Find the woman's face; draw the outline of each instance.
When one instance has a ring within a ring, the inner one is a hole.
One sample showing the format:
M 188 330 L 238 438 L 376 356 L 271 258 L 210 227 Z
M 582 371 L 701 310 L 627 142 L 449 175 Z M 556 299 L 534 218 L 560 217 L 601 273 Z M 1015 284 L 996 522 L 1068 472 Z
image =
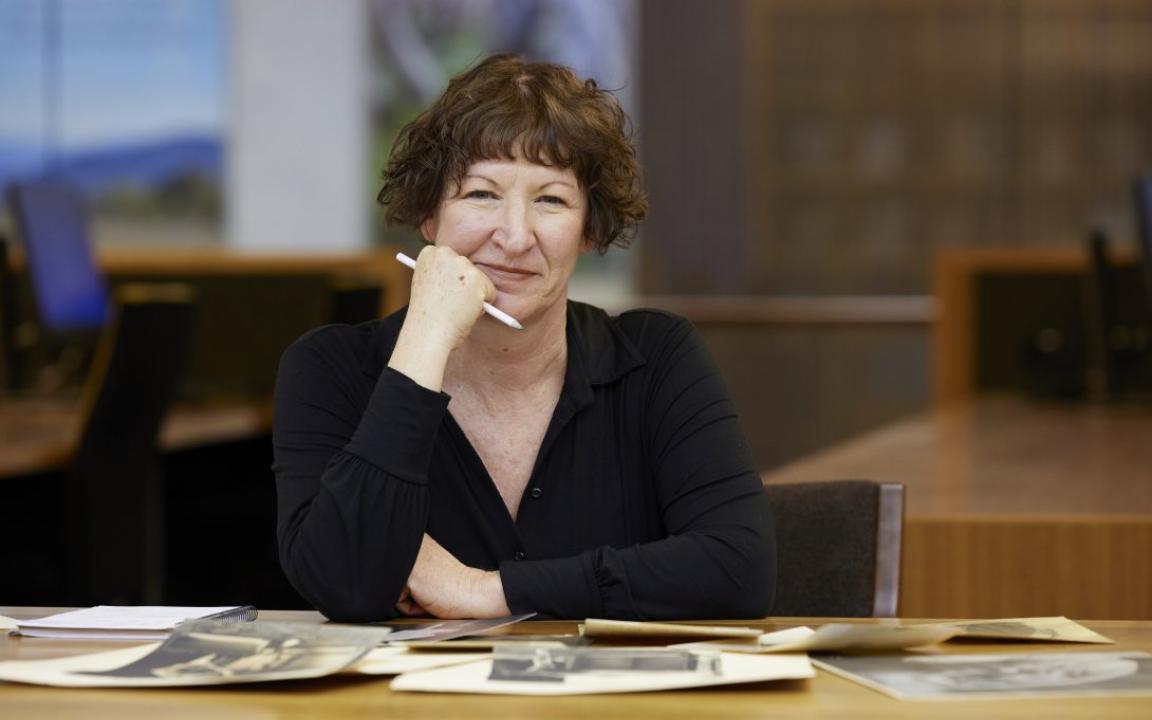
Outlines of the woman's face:
M 471 164 L 458 188 L 449 188 L 433 217 L 423 223 L 421 230 L 426 241 L 449 247 L 470 260 L 496 286 L 497 298 L 493 304 L 525 323 L 567 300 L 567 287 L 578 258 L 584 249 L 583 234 L 587 199 L 572 170 L 546 166 L 518 158 L 514 160 L 483 160 Z

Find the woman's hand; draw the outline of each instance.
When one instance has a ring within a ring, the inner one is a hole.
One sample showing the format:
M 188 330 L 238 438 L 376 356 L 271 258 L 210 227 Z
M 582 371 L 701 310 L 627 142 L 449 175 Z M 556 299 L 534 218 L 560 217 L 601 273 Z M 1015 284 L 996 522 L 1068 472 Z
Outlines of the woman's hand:
M 449 354 L 463 343 L 483 311 L 483 302 L 495 300 L 496 290 L 491 281 L 466 258 L 447 247 L 429 245 L 422 250 L 418 257 L 413 279 L 407 316 L 388 364 L 427 388 L 437 391 L 442 389 L 443 373 Z
M 501 617 L 509 614 L 498 571 L 484 571 L 464 565 L 432 538 L 425 533 L 415 565 L 410 575 L 406 591 L 396 606 L 403 614 L 416 614 L 421 611 L 442 618 L 480 618 Z
M 400 597 L 395 606 L 401 615 L 411 617 L 428 617 L 430 614 L 415 601 L 412 597 L 410 588 L 406 585 L 402 591 Z
M 483 311 L 483 301 L 495 299 L 496 289 L 490 280 L 467 259 L 448 247 L 428 245 L 419 253 L 413 278 L 407 322 L 417 322 L 425 339 L 446 345 L 450 351 L 462 344 Z

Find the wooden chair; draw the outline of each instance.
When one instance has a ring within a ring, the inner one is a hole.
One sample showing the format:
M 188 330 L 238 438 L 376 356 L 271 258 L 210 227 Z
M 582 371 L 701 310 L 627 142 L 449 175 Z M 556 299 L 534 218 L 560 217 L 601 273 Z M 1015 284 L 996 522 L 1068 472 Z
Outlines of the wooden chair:
M 765 493 L 775 518 L 777 553 L 777 586 L 775 603 L 771 614 L 775 616 L 856 617 L 895 617 L 898 608 L 904 505 L 902 484 L 854 480 L 765 485 Z
M 175 392 L 186 357 L 193 316 L 192 292 L 184 285 L 128 285 L 117 290 L 113 320 L 102 337 L 84 388 L 80 440 L 65 485 L 66 556 L 69 602 L 80 605 L 155 603 L 162 601 L 164 542 L 164 491 L 157 436 L 166 410 Z

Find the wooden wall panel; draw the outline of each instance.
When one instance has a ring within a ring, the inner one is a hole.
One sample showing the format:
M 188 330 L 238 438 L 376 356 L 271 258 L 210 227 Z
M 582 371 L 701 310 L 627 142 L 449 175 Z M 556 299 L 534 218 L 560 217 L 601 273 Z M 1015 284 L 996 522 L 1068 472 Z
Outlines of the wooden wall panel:
M 741 140 L 742 111 L 739 84 L 743 71 L 739 38 L 742 2 L 701 3 L 696 0 L 642 0 L 640 111 L 638 115 L 640 147 L 652 209 L 636 249 L 640 256 L 638 288 L 641 292 L 678 294 L 743 292 L 753 289 L 745 279 L 749 268 L 741 256 L 746 232 L 742 172 L 745 159 Z
M 929 292 L 931 254 L 941 248 L 1007 244 L 1024 246 L 1080 243 L 1090 225 L 1103 225 L 1122 241 L 1134 233 L 1127 183 L 1152 163 L 1152 3 L 1130 0 L 744 0 L 712 3 L 651 0 L 643 4 L 641 125 L 654 207 L 641 263 L 641 291 L 649 293 L 881 294 Z
M 900 614 L 906 617 L 946 617 L 967 618 L 1065 615 L 1072 618 L 1152 619 L 1152 516 L 1070 516 L 1059 521 L 1048 518 L 967 517 L 960 518 L 911 517 L 906 524 L 903 581 Z

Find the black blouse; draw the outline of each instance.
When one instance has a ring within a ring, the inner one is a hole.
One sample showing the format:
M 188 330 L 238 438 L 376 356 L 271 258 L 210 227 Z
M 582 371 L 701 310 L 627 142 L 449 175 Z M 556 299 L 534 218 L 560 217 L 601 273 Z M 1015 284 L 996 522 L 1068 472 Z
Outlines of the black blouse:
M 771 607 L 775 577 L 775 550 L 772 523 L 757 474 L 724 384 L 697 334 L 688 321 L 665 312 L 638 309 L 613 318 L 591 306 L 570 301 L 567 318 L 568 363 L 562 392 L 541 446 L 516 519 L 512 519 L 476 451 L 447 410 L 449 396 L 426 389 L 386 366 L 404 319 L 404 311 L 359 326 L 335 325 L 312 330 L 287 348 L 277 378 L 274 439 L 280 557 L 285 572 L 298 591 L 328 618 L 344 621 L 372 621 L 393 617 L 425 531 L 467 566 L 500 571 L 507 603 L 512 613 L 537 612 L 541 617 L 642 619 L 760 617 Z

